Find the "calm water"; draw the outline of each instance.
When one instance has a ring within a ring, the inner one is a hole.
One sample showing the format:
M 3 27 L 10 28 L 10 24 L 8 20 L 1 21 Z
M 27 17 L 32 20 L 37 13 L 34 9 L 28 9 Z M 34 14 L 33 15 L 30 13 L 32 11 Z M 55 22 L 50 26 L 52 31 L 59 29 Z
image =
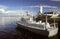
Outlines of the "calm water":
M 52 38 L 48 38 L 44 36 L 39 35 L 26 30 L 18 28 L 16 25 L 16 21 L 19 21 L 20 17 L 0 17 L 0 39 L 58 39 L 58 35 Z

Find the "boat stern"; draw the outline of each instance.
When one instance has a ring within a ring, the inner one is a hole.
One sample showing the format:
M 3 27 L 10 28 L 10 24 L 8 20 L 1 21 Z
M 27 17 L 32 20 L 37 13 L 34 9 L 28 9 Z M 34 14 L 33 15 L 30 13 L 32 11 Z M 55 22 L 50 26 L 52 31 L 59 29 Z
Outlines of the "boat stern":
M 56 35 L 57 35 L 58 31 L 58 28 L 54 28 L 56 29 L 49 30 L 49 34 L 48 37 L 52 37 Z

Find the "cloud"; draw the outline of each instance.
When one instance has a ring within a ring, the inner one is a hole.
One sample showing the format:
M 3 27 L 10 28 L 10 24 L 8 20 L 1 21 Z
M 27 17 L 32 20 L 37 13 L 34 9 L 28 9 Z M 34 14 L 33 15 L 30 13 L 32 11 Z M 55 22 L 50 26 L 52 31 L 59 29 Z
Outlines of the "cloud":
M 6 11 L 5 13 L 9 15 L 26 15 L 26 11 L 20 10 L 13 10 L 11 11 Z
M 27 10 L 23 10 L 17 9 L 19 10 L 8 10 L 9 7 L 2 5 L 0 5 L 0 12 L 1 14 L 12 15 L 26 15 L 28 11 Z M 30 11 L 29 13 L 31 13 Z
M 8 7 L 4 5 L 0 5 L 0 9 L 3 8 L 3 9 L 7 9 Z
M 60 1 L 60 0 L 50 0 L 53 1 Z
M 29 11 L 23 10 L 14 10 L 12 11 L 7 11 L 4 13 L 9 15 L 16 16 L 23 16 L 27 15 L 27 12 L 29 13 L 28 14 L 32 15 L 33 17 L 32 12 L 28 12 Z
M 6 11 L 6 13 L 25 13 L 25 11 L 23 10 L 14 10 L 10 11 Z
M 3 5 L 0 5 L 0 13 L 5 13 L 5 12 L 8 7 Z

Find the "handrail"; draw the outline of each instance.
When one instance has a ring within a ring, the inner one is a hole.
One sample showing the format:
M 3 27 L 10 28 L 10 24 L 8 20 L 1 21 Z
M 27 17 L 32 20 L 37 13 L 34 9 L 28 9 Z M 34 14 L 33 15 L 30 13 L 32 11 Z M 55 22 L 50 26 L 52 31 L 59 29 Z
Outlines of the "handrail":
M 49 25 L 54 27 L 54 23 L 52 23 Z M 58 27 L 58 23 L 55 23 L 55 27 Z

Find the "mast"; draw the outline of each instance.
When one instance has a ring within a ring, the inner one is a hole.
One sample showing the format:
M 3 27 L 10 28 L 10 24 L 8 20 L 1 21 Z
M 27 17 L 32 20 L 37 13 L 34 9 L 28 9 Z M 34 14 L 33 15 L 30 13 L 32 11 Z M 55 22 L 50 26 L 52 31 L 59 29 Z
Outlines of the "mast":
M 42 15 L 43 11 L 43 6 L 40 6 L 40 12 Z
M 54 20 L 54 28 L 55 26 L 55 17 L 53 18 Z M 54 13 L 53 11 L 53 15 L 56 15 Z
M 46 26 L 47 24 L 47 13 L 46 15 Z
M 54 28 L 55 26 L 55 17 L 54 19 Z

